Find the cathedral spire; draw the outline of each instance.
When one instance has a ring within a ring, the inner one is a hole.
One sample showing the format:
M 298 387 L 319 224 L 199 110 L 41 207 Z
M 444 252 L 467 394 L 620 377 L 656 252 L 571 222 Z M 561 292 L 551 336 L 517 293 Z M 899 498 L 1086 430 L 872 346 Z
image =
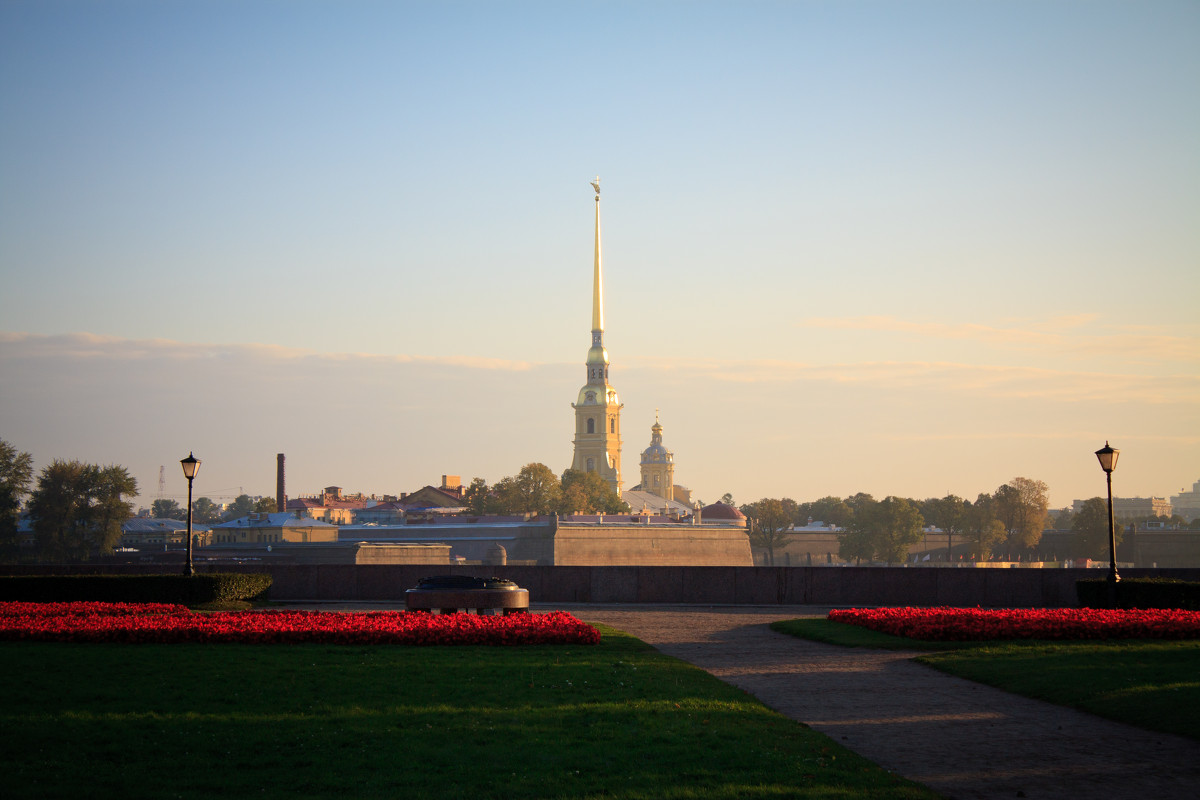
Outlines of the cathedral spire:
M 595 191 L 595 234 L 594 257 L 594 276 L 592 322 L 592 333 L 603 332 L 603 295 L 601 257 L 600 199 L 600 179 L 598 175 L 591 184 Z M 593 344 L 601 343 L 597 341 Z
M 607 352 L 603 344 L 603 292 L 601 258 L 600 197 L 600 178 L 597 176 L 591 185 L 595 191 L 595 233 L 591 346 L 589 350 L 587 361 L 588 383 L 606 385 L 608 380 L 609 360 Z
M 576 404 L 572 404 L 576 414 L 575 451 L 571 469 L 600 474 L 619 495 L 622 488 L 620 414 L 622 405 L 614 388 L 608 383 L 609 371 L 609 357 L 603 343 L 603 293 L 601 263 L 600 194 L 600 180 L 598 176 L 591 184 L 595 192 L 595 231 L 591 344 L 587 358 L 587 382 L 580 390 Z

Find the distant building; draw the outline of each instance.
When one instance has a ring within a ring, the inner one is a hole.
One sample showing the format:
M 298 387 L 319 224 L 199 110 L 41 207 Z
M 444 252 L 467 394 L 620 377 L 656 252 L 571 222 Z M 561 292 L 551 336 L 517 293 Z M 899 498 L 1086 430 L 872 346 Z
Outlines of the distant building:
M 1168 517 L 1172 516 L 1172 503 L 1164 498 L 1158 497 L 1140 498 L 1142 497 L 1128 498 L 1113 497 L 1113 514 L 1116 519 L 1134 519 L 1155 516 Z M 1087 500 L 1073 500 L 1072 513 L 1079 514 Z
M 1181 490 L 1180 493 L 1171 497 L 1171 505 L 1174 513 L 1188 521 L 1200 518 L 1200 480 L 1194 483 L 1191 491 Z
M 465 509 L 466 505 L 460 485 L 457 491 L 452 487 L 435 487 L 428 485 L 414 492 L 402 494 L 399 502 L 409 509 L 427 508 L 438 509 Z
M 126 521 L 122 526 L 122 534 L 120 540 L 120 546 L 140 549 L 157 546 L 174 545 L 184 546 L 186 544 L 187 522 L 178 520 L 135 517 Z M 211 541 L 211 530 L 209 526 L 192 523 L 193 545 L 202 547 Z
M 678 519 L 691 516 L 695 510 L 686 503 L 678 500 L 665 498 L 653 493 L 636 488 L 625 491 L 622 495 L 622 500 L 628 504 L 632 513 L 641 515 L 652 514 Z
M 404 524 L 406 516 L 407 507 L 398 501 L 389 501 L 375 504 L 355 511 L 353 525 L 395 525 Z
M 211 545 L 236 544 L 269 544 L 282 542 L 305 543 L 338 542 L 338 526 L 306 517 L 298 518 L 294 513 L 277 512 L 270 514 L 253 513 L 239 519 L 212 526 Z

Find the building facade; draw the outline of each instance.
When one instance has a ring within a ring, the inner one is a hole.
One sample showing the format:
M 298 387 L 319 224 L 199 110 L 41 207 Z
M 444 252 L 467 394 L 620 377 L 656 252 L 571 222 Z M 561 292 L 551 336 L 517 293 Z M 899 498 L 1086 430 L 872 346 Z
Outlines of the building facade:
M 663 445 L 662 436 L 663 428 L 656 413 L 656 419 L 652 429 L 651 445 L 642 452 L 640 465 L 641 477 L 641 490 L 669 500 L 674 500 L 674 466 L 673 453 Z
M 591 344 L 586 360 L 587 382 L 579 391 L 576 402 L 572 406 L 575 411 L 575 431 L 572 470 L 599 473 L 620 496 L 622 489 L 620 412 L 623 407 L 615 390 L 609 383 L 609 357 L 603 343 L 603 296 L 601 258 L 600 200 L 599 177 L 591 184 L 595 190 L 595 234 Z
M 1189 521 L 1200 519 L 1200 480 L 1194 483 L 1191 491 L 1181 489 L 1180 493 L 1171 497 L 1171 505 L 1174 513 Z

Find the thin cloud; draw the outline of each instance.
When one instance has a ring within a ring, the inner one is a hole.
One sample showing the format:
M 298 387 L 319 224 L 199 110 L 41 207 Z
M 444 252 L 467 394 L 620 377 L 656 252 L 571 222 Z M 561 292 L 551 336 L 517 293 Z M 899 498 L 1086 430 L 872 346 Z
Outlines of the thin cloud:
M 6 358 L 30 359 L 35 358 L 131 360 L 165 360 L 226 359 L 272 363 L 305 361 L 310 363 L 411 364 L 454 367 L 478 370 L 529 370 L 533 366 L 530 362 L 463 356 L 424 356 L 403 354 L 327 353 L 306 349 L 267 344 L 227 344 L 191 343 L 165 339 L 136 340 L 81 332 L 57 335 L 46 335 L 17 332 L 0 332 L 0 354 Z
M 815 317 L 796 322 L 796 326 L 801 328 L 907 334 L 939 340 L 974 341 L 1001 348 L 1053 350 L 1072 355 L 1105 355 L 1111 357 L 1135 357 L 1140 360 L 1161 362 L 1178 361 L 1200 363 L 1200 336 L 1180 335 L 1162 326 L 1138 325 L 1098 325 L 1098 315 L 1082 314 L 1037 321 L 1014 321 L 1012 325 L 1003 327 L 972 323 L 917 322 L 889 316 Z
M 952 362 L 893 361 L 841 363 L 825 365 L 769 360 L 746 361 L 633 359 L 629 368 L 654 370 L 671 379 L 704 380 L 725 383 L 763 384 L 832 384 L 873 388 L 890 391 L 902 390 L 936 392 L 940 396 L 964 394 L 1071 402 L 1085 400 L 1089 402 L 1200 403 L 1200 375 L 1181 375 L 1149 379 L 1145 375 L 1061 370 L 1042 368 L 967 364 Z

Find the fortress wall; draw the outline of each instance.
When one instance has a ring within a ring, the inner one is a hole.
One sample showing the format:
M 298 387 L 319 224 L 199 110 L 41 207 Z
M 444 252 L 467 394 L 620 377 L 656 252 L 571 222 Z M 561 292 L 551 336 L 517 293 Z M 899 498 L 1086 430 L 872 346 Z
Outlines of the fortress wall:
M 555 533 L 553 563 L 557 566 L 703 566 L 752 566 L 753 562 L 748 537 L 743 529 L 723 526 L 659 525 L 572 524 L 560 522 Z

